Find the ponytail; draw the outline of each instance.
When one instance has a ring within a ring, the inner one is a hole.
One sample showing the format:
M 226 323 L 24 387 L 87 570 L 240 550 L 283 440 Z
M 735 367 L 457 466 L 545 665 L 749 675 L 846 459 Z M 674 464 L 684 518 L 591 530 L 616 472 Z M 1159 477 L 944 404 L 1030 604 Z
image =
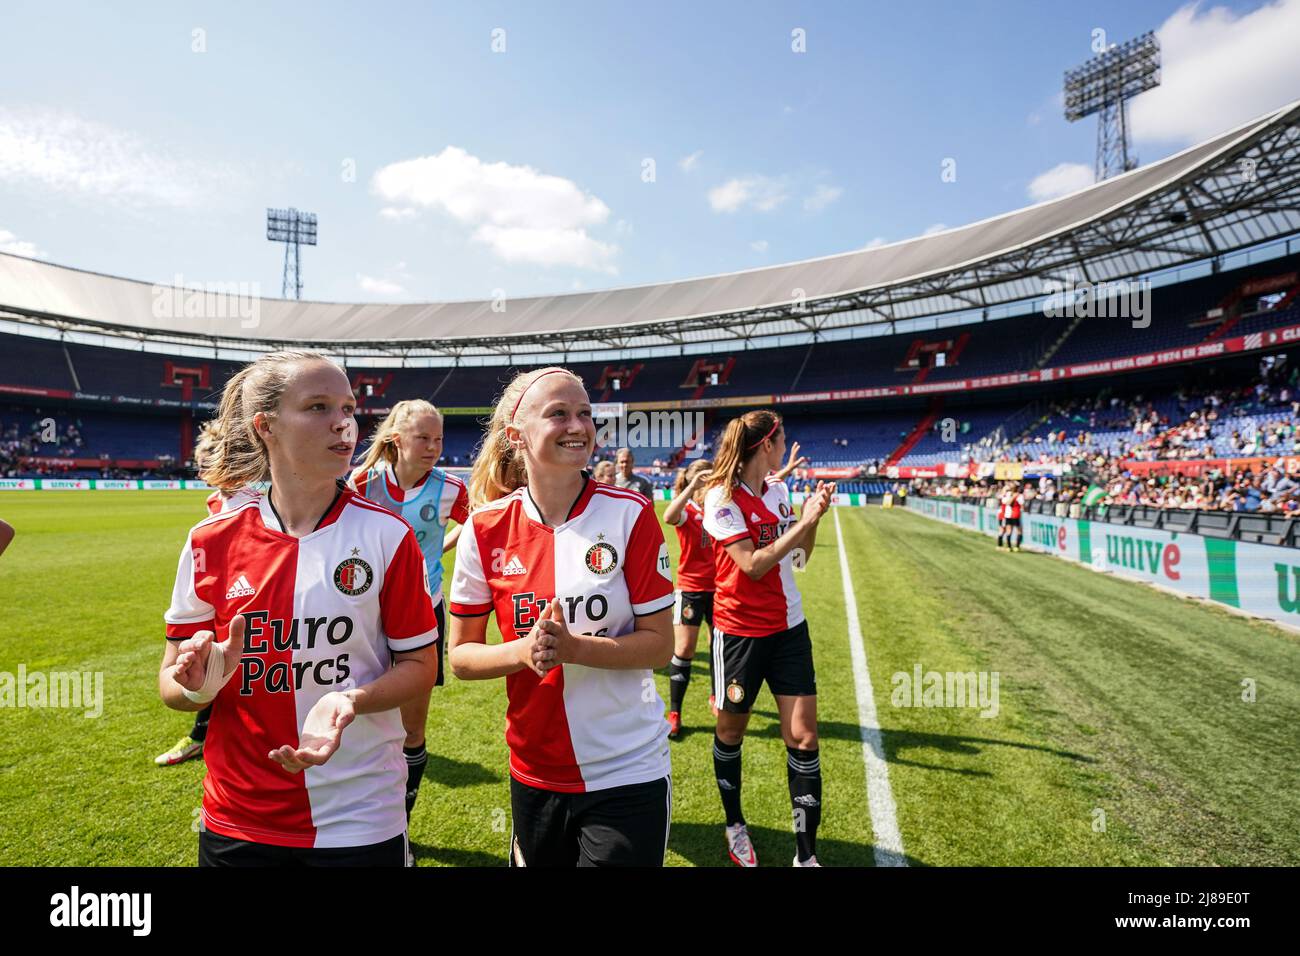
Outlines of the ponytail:
M 763 409 L 748 412 L 728 422 L 720 443 L 719 450 L 706 484 L 708 488 L 719 487 L 723 488 L 723 500 L 729 500 L 733 489 L 739 484 L 741 473 L 760 445 L 774 434 L 781 423 L 780 415 L 770 410 Z
M 273 418 L 277 415 L 281 398 L 290 379 L 299 365 L 310 362 L 333 362 L 322 353 L 304 350 L 285 350 L 265 354 L 236 373 L 226 382 L 216 418 L 205 427 L 214 435 L 209 460 L 203 472 L 203 480 L 228 495 L 250 484 L 268 480 L 270 476 L 270 460 L 266 445 L 253 426 L 253 418 L 260 412 Z

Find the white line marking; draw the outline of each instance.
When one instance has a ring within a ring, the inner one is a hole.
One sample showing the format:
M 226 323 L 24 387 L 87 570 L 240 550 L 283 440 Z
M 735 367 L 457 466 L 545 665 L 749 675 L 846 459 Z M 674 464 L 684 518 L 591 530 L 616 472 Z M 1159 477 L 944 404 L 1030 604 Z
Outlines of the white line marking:
M 847 549 L 841 528 L 838 509 L 832 509 L 837 536 L 850 646 L 866 775 L 866 784 L 870 816 L 875 839 L 874 858 L 876 866 L 907 866 L 902 840 L 897 821 L 896 807 L 890 784 L 868 667 L 868 663 L 847 556 Z

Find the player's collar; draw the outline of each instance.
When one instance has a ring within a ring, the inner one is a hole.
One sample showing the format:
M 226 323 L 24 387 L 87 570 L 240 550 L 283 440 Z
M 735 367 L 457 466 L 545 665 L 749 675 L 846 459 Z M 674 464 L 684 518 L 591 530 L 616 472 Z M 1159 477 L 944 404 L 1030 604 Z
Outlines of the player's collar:
M 591 478 L 590 473 L 584 470 L 582 474 L 583 478 L 583 484 L 566 517 L 560 524 L 565 524 L 582 513 L 590 500 L 598 483 Z M 553 527 L 546 524 L 536 503 L 533 499 L 529 488 L 525 485 L 521 490 L 520 499 L 525 512 L 532 520 L 545 527 Z
M 345 505 L 348 497 L 351 493 L 341 480 L 336 482 L 335 494 L 330 504 L 321 516 L 310 534 L 314 534 L 334 523 Z M 258 505 L 260 514 L 264 524 L 268 529 L 290 537 L 272 501 L 272 490 L 269 486 L 261 496 Z

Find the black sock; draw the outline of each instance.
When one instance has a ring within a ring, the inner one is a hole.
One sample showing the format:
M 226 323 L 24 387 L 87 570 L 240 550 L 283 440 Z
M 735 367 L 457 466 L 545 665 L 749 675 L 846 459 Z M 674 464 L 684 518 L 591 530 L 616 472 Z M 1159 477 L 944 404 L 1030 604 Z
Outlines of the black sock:
M 821 816 L 822 781 L 818 749 L 804 750 L 787 747 L 788 757 L 788 784 L 792 803 L 798 858 L 802 861 L 814 855 L 816 850 L 816 835 Z
M 415 748 L 403 747 L 403 752 L 407 763 L 408 773 L 405 802 L 408 822 L 417 799 L 424 770 L 428 760 L 426 746 L 422 744 Z
M 1002 533 L 999 533 L 997 544 L 1000 549 L 1003 545 L 1006 535 Z
M 209 704 L 196 714 L 195 719 L 190 735 L 191 739 L 197 742 L 204 742 L 213 705 Z
M 1018 529 L 1015 534 L 1015 542 L 1014 547 L 1018 549 L 1020 548 L 1022 540 L 1022 532 Z
M 671 660 L 669 668 L 670 680 L 670 711 L 680 713 L 685 695 L 691 676 L 693 658 L 684 658 L 674 655 Z
M 726 818 L 726 824 L 730 826 L 745 822 L 741 809 L 741 751 L 743 742 L 732 745 L 724 744 L 715 734 L 713 751 L 715 774 L 723 804 Z

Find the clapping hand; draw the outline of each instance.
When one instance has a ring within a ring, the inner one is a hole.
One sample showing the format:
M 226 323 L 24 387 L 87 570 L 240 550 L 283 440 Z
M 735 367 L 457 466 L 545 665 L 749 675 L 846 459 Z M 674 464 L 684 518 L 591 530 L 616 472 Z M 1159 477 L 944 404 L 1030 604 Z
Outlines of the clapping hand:
M 285 745 L 268 753 L 268 757 L 278 763 L 289 773 L 301 772 L 310 766 L 317 766 L 325 764 L 340 746 L 342 730 L 354 720 L 356 715 L 352 700 L 344 692 L 330 692 L 322 696 L 311 709 L 304 722 L 297 748 Z
M 171 675 L 178 685 L 187 690 L 197 692 L 203 687 L 207 676 L 207 668 L 215 638 L 214 631 L 203 630 L 180 642 L 178 656 L 172 670 Z M 243 615 L 236 615 L 230 622 L 227 640 L 220 645 L 224 662 L 222 680 L 226 679 L 239 664 L 245 645 L 245 620 Z

